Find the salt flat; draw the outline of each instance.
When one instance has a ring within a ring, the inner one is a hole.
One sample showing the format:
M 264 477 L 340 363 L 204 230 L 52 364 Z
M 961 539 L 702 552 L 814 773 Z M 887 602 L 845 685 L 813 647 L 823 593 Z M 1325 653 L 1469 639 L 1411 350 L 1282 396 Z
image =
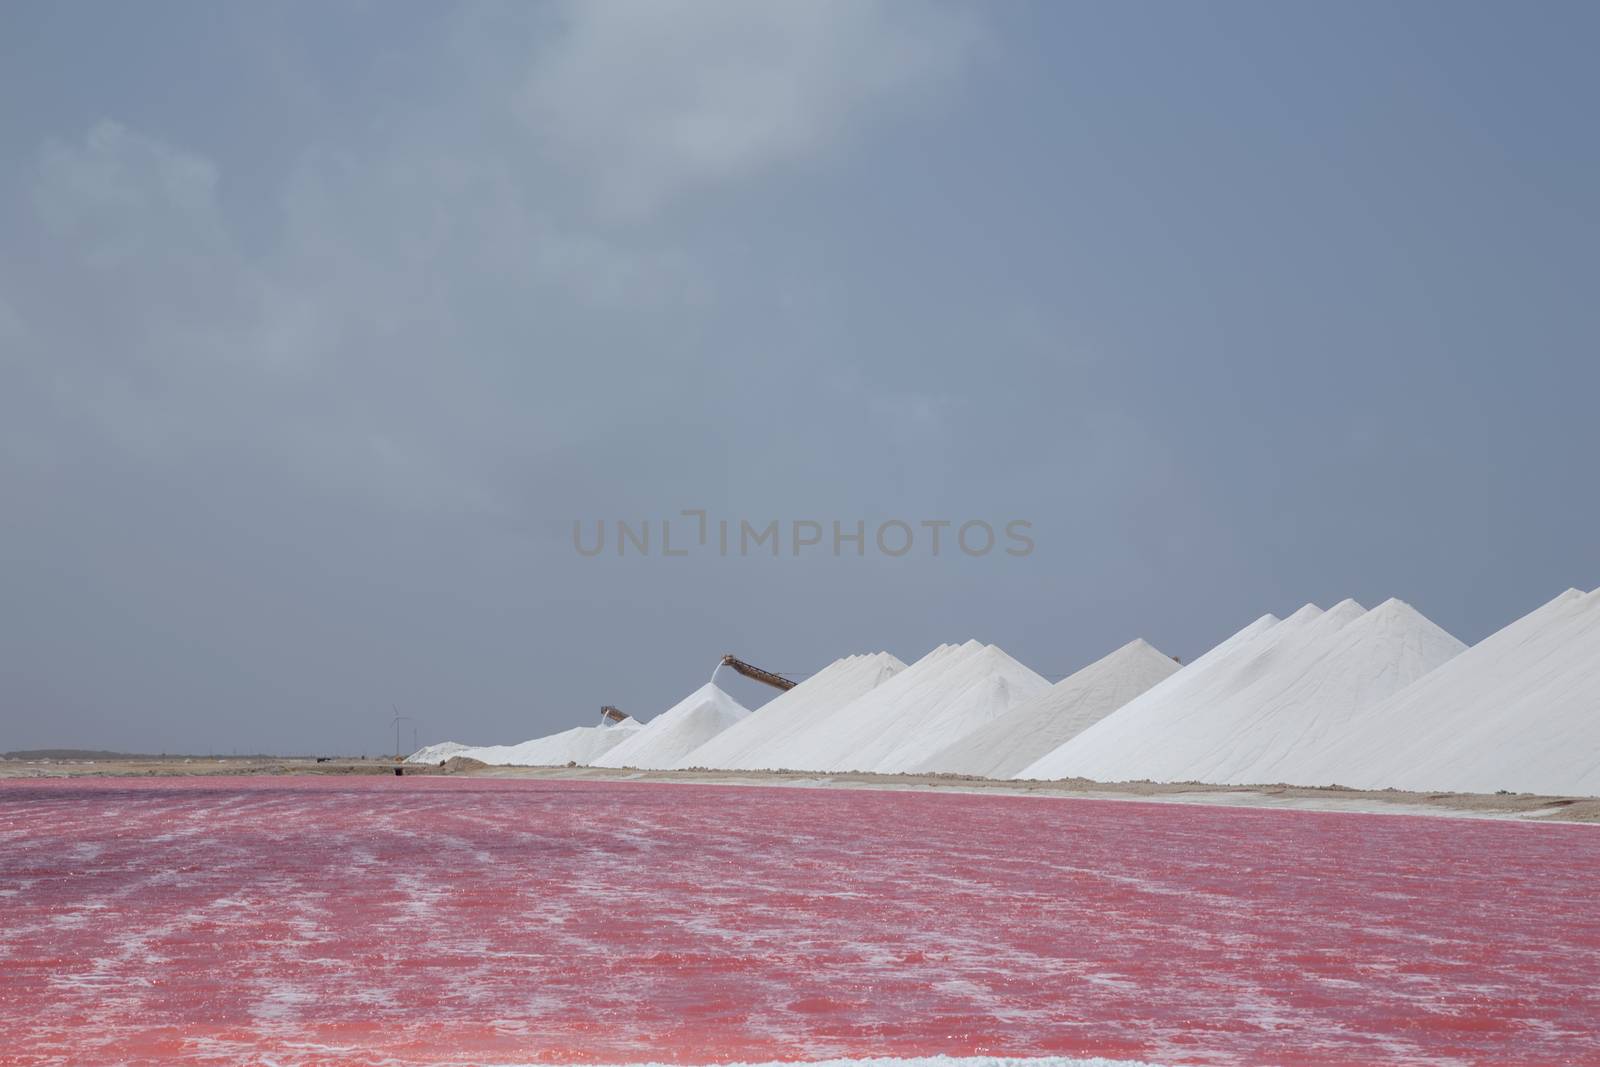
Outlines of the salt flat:
M 555 778 L 582 772 L 506 768 L 526 780 L 416 776 L 0 780 L 0 885 L 5 887 L 0 1001 L 8 1010 L 7 1052 L 17 1063 L 366 1064 L 761 1062 L 863 1057 L 1055 1057 L 1177 1063 L 1600 1063 L 1592 946 L 1600 943 L 1600 916 L 1584 905 L 1600 850 L 1594 827 L 905 791 L 744 788 Z

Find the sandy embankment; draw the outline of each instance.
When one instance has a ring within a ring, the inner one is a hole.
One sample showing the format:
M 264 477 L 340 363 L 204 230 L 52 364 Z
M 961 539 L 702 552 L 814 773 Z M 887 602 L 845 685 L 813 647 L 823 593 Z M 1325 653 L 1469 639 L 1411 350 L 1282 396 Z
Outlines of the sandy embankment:
M 1282 786 L 1218 786 L 1199 784 L 1099 783 L 1081 779 L 1018 782 L 949 775 L 724 771 L 714 770 L 640 771 L 626 768 L 489 766 L 459 758 L 442 767 L 403 764 L 405 776 L 439 775 L 556 780 L 607 780 L 804 788 L 845 788 L 932 791 L 1144 801 L 1267 808 L 1600 823 L 1600 798 L 1504 794 L 1427 793 Z M 308 758 L 133 757 L 87 760 L 34 760 L 0 759 L 0 779 L 94 776 L 185 776 L 393 774 L 396 763 L 389 759 L 332 759 L 321 762 Z

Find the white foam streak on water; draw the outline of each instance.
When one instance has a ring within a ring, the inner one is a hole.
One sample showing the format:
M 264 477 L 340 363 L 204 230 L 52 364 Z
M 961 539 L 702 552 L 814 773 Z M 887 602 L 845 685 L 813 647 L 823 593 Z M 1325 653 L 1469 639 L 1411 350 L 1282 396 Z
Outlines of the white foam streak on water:
M 1162 1067 L 1145 1061 L 1112 1060 L 1100 1058 L 1050 1057 L 1031 1057 L 1027 1058 L 934 1056 L 913 1058 L 891 1058 L 832 1059 L 809 1061 L 770 1061 L 762 1063 L 745 1063 L 723 1064 L 716 1067 Z M 599 1065 L 594 1067 L 683 1067 L 678 1065 L 647 1062 L 633 1064 Z M 526 1065 L 526 1067 L 548 1067 L 548 1065 Z

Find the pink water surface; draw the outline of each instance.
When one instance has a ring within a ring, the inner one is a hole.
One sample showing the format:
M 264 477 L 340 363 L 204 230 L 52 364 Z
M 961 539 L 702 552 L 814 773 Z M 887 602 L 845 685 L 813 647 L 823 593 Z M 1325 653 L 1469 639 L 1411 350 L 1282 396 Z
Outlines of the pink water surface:
M 925 1054 L 1096 1055 L 1180 1063 L 1600 1063 L 1600 834 L 1594 827 L 951 794 L 482 779 L 311 778 L 33 780 L 0 785 L 0 1063 L 417 1063 L 773 1059 Z

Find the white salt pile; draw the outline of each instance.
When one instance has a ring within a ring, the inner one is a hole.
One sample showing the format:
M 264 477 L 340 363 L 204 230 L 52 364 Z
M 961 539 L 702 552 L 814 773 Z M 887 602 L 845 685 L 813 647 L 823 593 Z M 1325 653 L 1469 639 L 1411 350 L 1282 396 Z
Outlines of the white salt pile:
M 898 674 L 906 665 L 886 652 L 840 658 L 676 761 L 679 768 L 777 769 L 778 754 L 786 752 L 789 740 L 810 728 L 815 722 Z
M 1366 608 L 1353 600 L 1346 599 L 1325 612 L 1313 604 L 1307 604 L 1253 641 L 1239 646 L 1213 670 L 1204 690 L 1204 703 L 1213 703 L 1229 698 L 1281 670 L 1326 637 L 1362 615 Z
M 1179 670 L 1178 663 L 1143 640 L 1137 638 L 961 738 L 920 762 L 915 771 L 955 773 L 1009 779 L 1024 768 Z
M 508 766 L 564 766 L 571 762 L 586 766 L 642 729 L 642 724 L 628 718 L 614 724 L 578 727 L 514 745 L 468 746 L 453 742 L 445 742 L 425 747 L 409 758 L 407 762 L 434 763 L 456 756 L 474 759 L 493 765 Z
M 1320 607 L 1308 604 L 1286 620 L 1267 614 L 1255 620 L 1159 684 L 1129 702 L 1114 715 L 1079 734 L 1072 741 L 1095 729 L 1105 730 L 1110 719 L 1138 722 L 1148 716 L 1153 720 L 1159 719 L 1156 709 L 1219 698 L 1240 688 L 1239 677 L 1252 658 L 1251 649 L 1259 655 L 1322 614 Z M 1070 776 L 1055 757 L 1064 745 L 1019 771 L 1015 777 L 1048 779 Z
M 1167 751 L 1176 736 L 1203 737 L 1203 709 L 1225 702 L 1296 657 L 1304 647 L 1363 613 L 1359 604 L 1346 600 L 1328 612 L 1308 603 L 1281 622 L 1270 616 L 1261 618 L 1186 667 L 1018 773 L 1019 778 L 1087 777 L 1108 782 L 1153 778 L 1156 768 L 1168 766 Z
M 1296 661 L 1210 714 L 1213 735 L 1209 752 L 1195 752 L 1182 773 L 1194 780 L 1227 784 L 1282 782 L 1296 754 L 1321 749 L 1345 734 L 1353 718 L 1458 656 L 1467 646 L 1404 602 L 1392 598 L 1327 637 Z
M 632 767 L 644 769 L 669 769 L 700 745 L 749 716 L 750 712 L 713 683 L 708 682 L 606 753 L 591 762 L 594 767 Z
M 1408 605 L 1392 599 L 1369 612 L 1348 599 L 1325 612 L 1310 603 L 1285 619 L 1264 615 L 1183 669 L 1143 641 L 1133 641 L 1055 686 L 997 648 L 974 641 L 938 647 L 909 667 L 887 653 L 844 657 L 751 714 L 712 681 L 651 722 L 577 728 L 519 745 L 472 747 L 450 741 L 420 749 L 409 760 L 429 764 L 460 755 L 498 764 L 791 769 L 810 771 L 950 772 L 999 777 L 1319 785 L 1480 792 L 1506 791 L 1600 795 L 1600 594 L 1570 590 L 1469 650 Z
M 1048 688 L 1050 683 L 997 648 L 970 641 L 960 646 L 942 645 L 876 688 L 839 708 L 790 740 L 782 753 L 770 753 L 764 758 L 782 761 L 780 765 L 803 770 L 834 771 L 855 770 L 893 772 L 907 770 L 951 742 Z
M 1301 784 L 1340 784 L 1354 787 L 1479 792 L 1511 791 L 1556 794 L 1600 795 L 1600 590 L 1587 594 L 1571 589 L 1351 720 L 1338 742 L 1305 750 L 1283 761 L 1283 777 Z
M 1299 751 L 1325 745 L 1343 734 L 1352 718 L 1458 655 L 1466 646 L 1400 600 L 1391 600 L 1335 629 L 1323 628 L 1323 632 L 1270 673 L 1230 699 L 1199 709 L 1165 752 L 1163 762 L 1138 777 L 1229 784 L 1270 783 L 1284 781 L 1286 759 Z
M 900 709 L 893 718 L 886 718 L 881 738 L 886 741 L 899 737 L 897 743 L 870 768 L 881 773 L 906 773 L 959 737 L 1003 715 L 1011 709 L 1049 690 L 1050 682 L 994 645 L 987 645 L 947 682 L 946 693 L 936 702 L 920 708 L 913 706 Z M 863 751 L 863 758 L 870 757 L 871 748 Z
M 1458 655 L 1465 646 L 1405 603 L 1393 599 L 1366 613 L 1350 600 L 1286 633 L 1289 620 L 1233 652 L 1212 673 L 1205 699 L 1174 698 L 1160 685 L 1025 771 L 1028 777 L 1081 776 L 1107 781 L 1142 780 L 1245 784 L 1283 781 L 1283 762 L 1288 755 L 1340 735 L 1352 718 Z
M 562 766 L 570 762 L 590 766 L 601 756 L 640 732 L 644 727 L 631 718 L 612 725 L 578 727 L 512 746 L 488 746 L 471 749 L 458 754 L 492 764 L 523 766 Z
M 425 746 L 406 758 L 406 763 L 429 764 L 436 764 L 466 751 L 470 746 L 457 742 L 447 741 Z
M 956 646 L 942 645 L 909 666 L 902 666 L 890 676 L 880 680 L 868 690 L 849 700 L 811 702 L 802 714 L 790 716 L 786 724 L 758 746 L 749 750 L 730 765 L 737 769 L 800 770 L 829 770 L 821 761 L 832 757 L 820 753 L 827 747 L 830 720 L 844 708 L 884 693 L 902 693 L 915 684 L 919 676 L 924 678 L 928 664 Z M 808 762 L 797 762 L 797 757 Z

